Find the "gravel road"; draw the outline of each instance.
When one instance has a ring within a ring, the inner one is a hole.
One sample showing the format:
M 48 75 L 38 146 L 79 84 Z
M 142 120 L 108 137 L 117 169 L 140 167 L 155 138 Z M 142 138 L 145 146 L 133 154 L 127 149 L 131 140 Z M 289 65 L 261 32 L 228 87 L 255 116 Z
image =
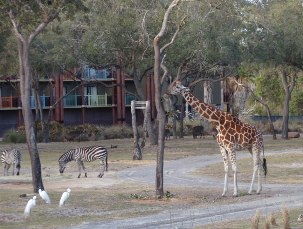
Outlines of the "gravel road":
M 200 228 L 215 228 L 214 223 L 246 218 L 250 218 L 255 214 L 257 209 L 260 209 L 262 214 L 268 214 L 274 211 L 280 211 L 282 207 L 293 208 L 301 208 L 303 205 L 303 194 L 302 196 L 303 185 L 267 184 L 263 185 L 262 193 L 274 193 L 267 198 L 262 198 L 240 203 L 226 204 L 208 207 L 202 206 L 196 206 L 191 208 L 181 209 L 169 209 L 158 214 L 142 217 L 131 218 L 122 220 L 88 223 L 82 224 L 72 228 L 82 229 L 91 228 L 186 228 L 202 227 Z M 221 179 L 191 175 L 191 171 L 213 164 L 222 162 L 220 155 L 214 155 L 212 156 L 206 156 L 190 157 L 174 161 L 165 162 L 164 173 L 164 180 L 165 186 L 181 185 L 185 187 L 196 187 L 223 188 L 223 174 Z M 155 165 L 147 165 L 128 169 L 118 172 L 118 179 L 134 181 L 144 183 L 149 183 L 154 182 L 155 172 Z M 248 190 L 250 184 L 246 183 L 239 183 L 239 190 Z M 247 152 L 238 154 L 238 158 L 250 157 Z M 289 153 L 303 152 L 303 150 L 288 150 Z M 286 152 L 267 152 L 267 155 L 274 154 L 284 153 Z M 232 195 L 232 183 L 229 183 L 230 189 L 228 195 Z

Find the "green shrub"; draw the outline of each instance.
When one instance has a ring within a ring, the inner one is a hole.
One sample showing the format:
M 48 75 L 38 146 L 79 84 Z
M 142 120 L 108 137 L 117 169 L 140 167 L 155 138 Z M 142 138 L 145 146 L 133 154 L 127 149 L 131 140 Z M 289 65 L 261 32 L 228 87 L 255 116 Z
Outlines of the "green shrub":
M 133 137 L 133 133 L 132 128 L 126 125 L 114 125 L 116 126 L 112 126 L 105 128 L 103 133 L 104 139 L 108 139 L 123 138 L 129 138 Z
M 11 130 L 7 130 L 4 134 L 3 139 L 4 142 L 17 143 L 25 143 L 26 141 L 26 136 L 24 131 L 19 131 L 19 130 L 17 131 L 13 129 L 9 129 Z

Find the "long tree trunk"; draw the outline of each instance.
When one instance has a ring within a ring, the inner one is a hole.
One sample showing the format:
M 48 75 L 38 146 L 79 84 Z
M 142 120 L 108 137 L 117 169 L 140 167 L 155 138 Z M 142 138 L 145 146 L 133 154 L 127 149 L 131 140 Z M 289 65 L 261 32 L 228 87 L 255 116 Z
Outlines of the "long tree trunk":
M 132 121 L 132 125 L 134 141 L 134 149 L 133 160 L 142 160 L 142 153 L 141 149 L 139 145 L 139 134 L 137 126 L 136 116 L 136 112 L 135 101 L 133 101 L 135 100 L 131 101 L 131 105 Z
M 29 59 L 29 45 L 26 39 L 23 42 L 19 40 L 19 48 L 20 70 L 20 89 L 22 105 L 22 109 L 25 128 L 26 138 L 31 161 L 33 191 L 37 193 L 39 188 L 44 189 L 41 173 L 41 165 L 37 146 L 35 133 L 34 128 L 33 115 L 30 106 L 31 82 L 32 80 Z
M 282 133 L 282 139 L 288 139 L 288 130 L 289 114 L 289 107 L 290 95 L 288 92 L 285 96 L 283 106 L 283 110 Z
M 156 178 L 156 195 L 160 197 L 164 197 L 163 183 L 164 175 L 163 177 L 164 156 L 165 134 L 164 136 L 165 128 L 165 123 L 166 117 L 162 102 L 161 101 L 161 97 L 162 87 L 160 75 L 161 57 L 163 50 L 169 46 L 168 44 L 160 49 L 160 42 L 165 32 L 167 25 L 168 21 L 168 17 L 172 9 L 177 6 L 180 0 L 173 0 L 167 9 L 165 13 L 160 31 L 155 37 L 153 41 L 154 53 L 154 74 L 155 96 L 155 102 L 157 111 L 158 133 L 157 157 Z M 172 39 L 174 39 L 179 29 L 178 29 Z
M 289 105 L 291 98 L 291 94 L 294 88 L 295 84 L 295 78 L 297 77 L 295 72 L 293 73 L 291 69 L 289 74 L 287 71 L 286 66 L 283 66 L 282 75 L 282 81 L 285 93 L 285 96 L 283 106 L 283 114 L 282 133 L 282 139 L 288 139 L 288 132 L 289 112 Z
M 157 143 L 157 139 L 156 132 L 157 128 L 153 128 L 153 124 L 150 117 L 149 119 L 148 117 L 147 121 L 146 126 L 149 138 L 150 145 L 156 145 Z M 142 100 L 146 100 L 146 98 L 144 95 L 142 83 L 141 77 L 138 76 L 135 70 L 134 73 L 134 82 L 138 96 L 139 96 L 139 100 L 144 101 Z
M 160 37 L 155 37 L 154 42 L 155 61 L 154 66 L 154 72 L 155 94 L 155 102 L 157 111 L 158 133 L 157 157 L 156 178 L 156 195 L 160 197 L 164 196 L 163 183 L 163 171 L 164 151 L 164 147 L 165 139 L 164 141 L 165 119 L 165 113 L 161 103 L 161 92 L 160 87 L 161 89 L 160 80 L 160 46 L 159 48 Z

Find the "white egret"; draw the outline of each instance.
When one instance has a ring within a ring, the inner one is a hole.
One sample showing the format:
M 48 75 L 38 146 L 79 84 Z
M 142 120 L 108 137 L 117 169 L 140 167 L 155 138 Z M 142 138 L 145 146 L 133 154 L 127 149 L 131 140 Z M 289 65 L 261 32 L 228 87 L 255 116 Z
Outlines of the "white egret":
M 25 217 L 28 217 L 29 216 L 31 212 L 33 207 L 36 206 L 36 196 L 32 196 L 34 197 L 28 201 L 26 206 L 24 212 Z
M 49 196 L 45 190 L 43 190 L 39 189 L 38 192 L 39 190 L 39 194 L 42 199 L 48 204 L 52 203 L 51 202 L 51 200 Z
M 300 214 L 297 220 L 298 222 L 302 223 L 303 221 L 303 215 L 301 214 Z
M 60 207 L 65 203 L 70 196 L 71 189 L 69 188 L 68 187 L 67 191 L 62 194 L 59 204 Z

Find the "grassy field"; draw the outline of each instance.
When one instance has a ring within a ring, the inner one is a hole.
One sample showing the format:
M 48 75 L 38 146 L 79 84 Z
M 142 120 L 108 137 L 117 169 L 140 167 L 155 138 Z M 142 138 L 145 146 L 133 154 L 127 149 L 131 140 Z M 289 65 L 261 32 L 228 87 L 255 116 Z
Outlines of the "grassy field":
M 29 156 L 25 144 L 12 145 L 1 143 L 0 150 L 14 147 L 22 150 L 22 167 L 20 176 L 0 176 L 0 228 L 61 228 L 85 222 L 97 220 L 111 220 L 146 215 L 159 212 L 163 210 L 200 205 L 209 206 L 255 198 L 254 196 L 241 196 L 235 199 L 231 197 L 221 198 L 221 190 L 214 190 L 206 188 L 200 189 L 181 187 L 165 187 L 165 191 L 174 194 L 173 198 L 168 194 L 166 198 L 159 200 L 155 198 L 154 185 L 140 184 L 132 182 L 127 182 L 116 179 L 116 172 L 126 168 L 155 163 L 156 155 L 156 147 L 147 145 L 144 150 L 142 161 L 132 161 L 133 147 L 133 139 L 115 139 L 92 142 L 41 143 L 38 145 L 42 168 L 42 172 L 44 185 L 52 200 L 52 204 L 47 205 L 38 197 L 37 204 L 30 218 L 24 219 L 23 214 L 24 208 L 29 198 L 34 195 L 31 180 L 31 170 Z M 270 164 L 270 177 L 266 182 L 275 183 L 281 182 L 290 183 L 303 183 L 298 178 L 302 177 L 303 163 L 302 151 L 303 143 L 301 139 L 294 139 L 285 141 L 280 139 L 273 142 L 270 136 L 265 136 L 265 145 L 267 150 L 279 152 L 293 150 L 295 151 L 288 157 L 282 157 L 283 153 L 272 154 L 267 157 Z M 63 176 L 59 175 L 57 159 L 67 150 L 76 147 L 89 145 L 103 145 L 109 148 L 109 170 L 102 179 L 97 178 L 99 166 L 97 161 L 85 164 L 88 171 L 88 178 L 77 178 L 78 170 L 74 162 L 69 163 Z M 211 136 L 204 139 L 192 139 L 192 136 L 181 139 L 170 140 L 166 142 L 165 155 L 165 161 L 174 160 L 189 156 L 217 154 L 220 159 L 219 148 Z M 239 164 L 239 181 L 251 180 L 251 160 L 240 159 Z M 196 171 L 197 176 L 201 173 L 223 178 L 223 164 L 216 164 L 207 168 Z M 62 208 L 58 208 L 58 202 L 62 193 L 68 187 L 72 188 L 71 198 Z M 250 228 L 250 220 L 240 223 L 240 227 L 235 227 L 240 222 L 232 222 L 233 227 L 223 227 L 227 224 L 209 228 Z M 297 216 L 298 211 L 292 211 L 293 217 Z M 18 197 L 22 194 L 28 194 L 25 198 Z M 111 149 L 111 144 L 118 147 Z

